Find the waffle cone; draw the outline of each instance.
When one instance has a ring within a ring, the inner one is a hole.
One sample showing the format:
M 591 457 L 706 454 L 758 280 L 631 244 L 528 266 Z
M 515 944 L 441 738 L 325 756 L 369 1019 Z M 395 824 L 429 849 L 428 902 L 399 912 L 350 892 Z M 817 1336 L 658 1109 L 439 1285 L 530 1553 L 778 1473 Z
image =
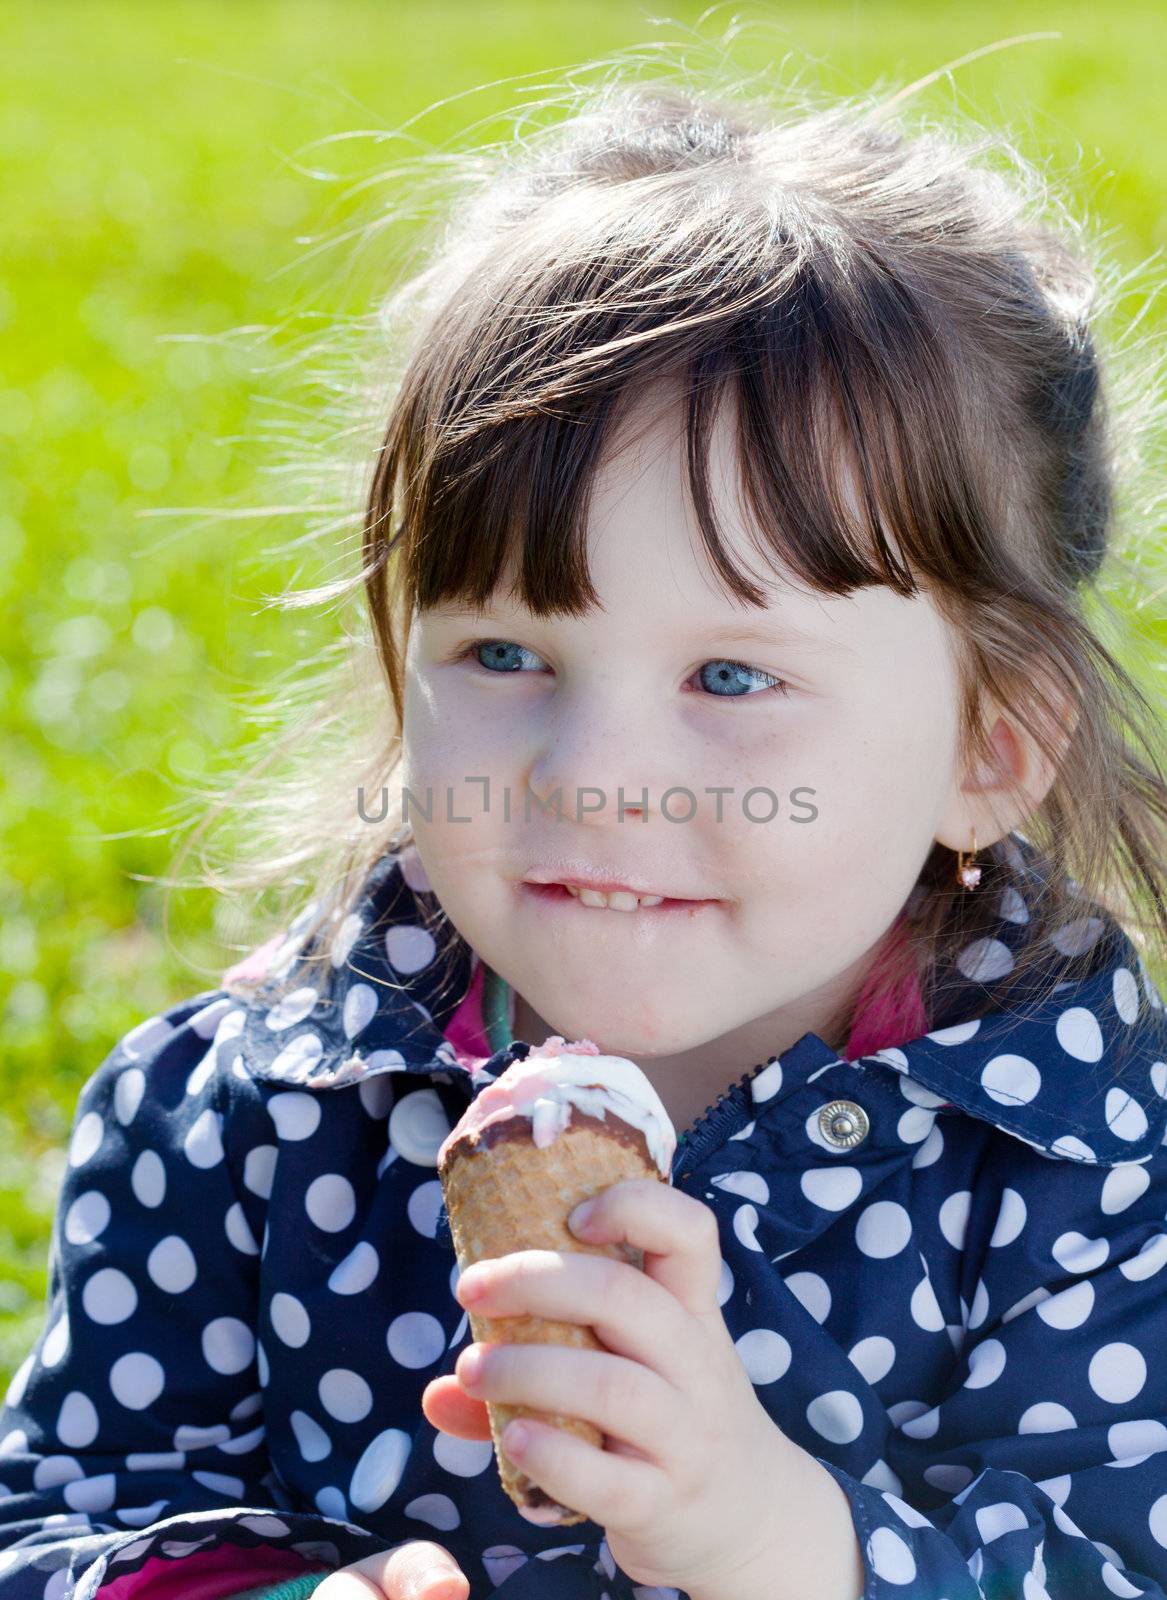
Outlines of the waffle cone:
M 440 1174 L 459 1267 L 519 1250 L 535 1248 L 606 1255 L 642 1266 L 641 1252 L 625 1245 L 589 1245 L 575 1238 L 565 1223 L 575 1206 L 623 1179 L 652 1177 L 663 1181 L 641 1134 L 624 1123 L 611 1123 L 576 1112 L 567 1128 L 542 1149 L 531 1140 L 529 1118 L 515 1118 L 516 1129 L 486 1145 L 469 1135 L 452 1145 Z M 503 1488 L 516 1505 L 566 1526 L 585 1520 L 584 1515 L 556 1503 L 507 1457 L 500 1440 L 507 1423 L 519 1416 L 533 1416 L 598 1447 L 603 1444 L 603 1432 L 587 1421 L 520 1405 L 487 1404 L 496 1462 Z M 468 1312 L 475 1342 L 555 1344 L 582 1349 L 605 1349 L 590 1327 L 532 1316 L 491 1318 Z

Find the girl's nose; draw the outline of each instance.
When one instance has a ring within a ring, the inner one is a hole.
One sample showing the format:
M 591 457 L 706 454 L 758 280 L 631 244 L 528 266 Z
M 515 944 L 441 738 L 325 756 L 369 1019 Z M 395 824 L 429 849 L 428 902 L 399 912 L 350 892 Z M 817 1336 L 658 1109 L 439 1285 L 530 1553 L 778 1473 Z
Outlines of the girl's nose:
M 680 781 L 675 770 L 666 777 L 659 742 L 640 718 L 630 718 L 626 706 L 605 713 L 596 711 L 557 717 L 532 764 L 528 781 L 533 796 L 544 809 L 567 820 L 617 822 L 620 816 L 638 819 L 643 811 L 655 812 L 664 790 Z

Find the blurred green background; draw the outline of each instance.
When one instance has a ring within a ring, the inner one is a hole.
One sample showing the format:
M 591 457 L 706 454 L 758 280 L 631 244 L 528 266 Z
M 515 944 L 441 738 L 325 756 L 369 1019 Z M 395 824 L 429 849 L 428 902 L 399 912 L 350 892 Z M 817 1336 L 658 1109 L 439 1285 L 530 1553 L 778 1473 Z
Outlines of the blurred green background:
M 0 19 L 0 158 L 6 197 L 0 247 L 0 589 L 4 603 L 0 917 L 0 1393 L 41 1328 L 49 1230 L 76 1093 L 124 1031 L 177 999 L 210 986 L 235 955 L 216 938 L 209 892 L 178 895 L 167 940 L 159 886 L 142 880 L 171 866 L 185 783 L 229 771 L 251 739 L 242 700 L 332 634 L 326 618 L 263 609 L 264 598 L 302 580 L 299 552 L 277 553 L 302 524 L 215 514 L 280 500 L 274 436 L 307 400 L 279 369 L 255 375 L 253 350 L 231 330 L 271 327 L 273 351 L 322 314 L 358 311 L 337 251 L 314 252 L 302 242 L 368 214 L 369 200 L 344 191 L 378 162 L 370 140 L 311 147 L 330 133 L 393 127 L 433 106 L 410 131 L 423 147 L 464 141 L 468 124 L 515 104 L 504 78 L 530 72 L 533 84 L 609 51 L 677 45 L 694 62 L 736 15 L 747 24 L 729 51 L 741 72 L 796 76 L 808 87 L 847 93 L 902 83 L 998 40 L 1053 29 L 1061 38 L 1020 43 L 967 64 L 927 89 L 920 103 L 939 116 L 953 105 L 1011 133 L 1109 231 L 1116 260 L 1133 269 L 1167 241 L 1167 102 L 1160 91 L 1167 13 L 1157 4 L 1007 4 L 938 8 L 919 0 L 736 6 L 710 11 L 673 1 L 657 26 L 657 7 L 575 0 L 570 4 L 333 1 L 313 3 L 9 0 Z M 207 508 L 197 519 L 142 515 L 165 507 Z M 1158 333 L 1164 312 L 1153 303 L 1141 326 Z

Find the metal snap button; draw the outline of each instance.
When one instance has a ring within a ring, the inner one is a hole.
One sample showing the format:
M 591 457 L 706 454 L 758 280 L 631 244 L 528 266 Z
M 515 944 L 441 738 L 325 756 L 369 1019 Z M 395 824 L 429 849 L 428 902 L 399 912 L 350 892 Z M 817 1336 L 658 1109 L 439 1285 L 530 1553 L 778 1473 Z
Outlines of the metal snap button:
M 826 1143 L 837 1149 L 851 1149 L 859 1145 L 868 1134 L 870 1126 L 868 1116 L 861 1106 L 850 1100 L 833 1100 L 822 1107 L 819 1114 L 819 1128 Z

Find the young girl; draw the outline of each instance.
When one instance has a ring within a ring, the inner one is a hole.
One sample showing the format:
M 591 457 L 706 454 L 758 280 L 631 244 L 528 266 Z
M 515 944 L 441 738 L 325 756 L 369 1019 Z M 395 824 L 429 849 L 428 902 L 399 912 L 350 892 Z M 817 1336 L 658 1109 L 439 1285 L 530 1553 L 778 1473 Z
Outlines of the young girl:
M 1019 160 L 1006 172 L 947 135 L 904 132 L 881 106 L 773 112 L 672 87 L 610 87 L 476 177 L 407 294 L 410 346 L 368 488 L 362 582 L 390 703 L 373 707 L 381 766 L 327 763 L 348 807 L 327 844 L 343 862 L 291 925 L 208 989 L 131 1028 L 81 1090 L 52 1242 L 46 1327 L 12 1381 L 0 1419 L 0 1600 L 212 1600 L 227 1594 L 596 1600 L 887 1600 L 1167 1595 L 1167 1101 L 1167 1022 L 1150 970 L 1167 948 L 1163 845 L 1167 806 L 1156 712 L 1101 639 L 1097 614 L 1121 462 L 1101 399 L 1089 264 L 1038 214 L 1042 186 Z M 571 1220 L 581 1241 L 639 1245 L 646 1269 L 596 1255 L 521 1252 L 457 1273 L 434 1164 L 440 1139 L 483 1085 L 552 1031 L 638 1062 L 681 1133 L 670 1185 L 618 1184 Z M 510 1428 L 505 1447 L 538 1484 L 588 1519 L 559 1529 L 526 1521 L 500 1489 L 483 1418 L 486 1399 L 589 1418 L 606 1437 L 598 1450 L 534 1420 Z M 544 1314 L 594 1326 L 602 1352 L 471 1344 L 468 1305 L 496 1315 Z M 384 821 L 369 820 L 370 772 L 394 797 Z

